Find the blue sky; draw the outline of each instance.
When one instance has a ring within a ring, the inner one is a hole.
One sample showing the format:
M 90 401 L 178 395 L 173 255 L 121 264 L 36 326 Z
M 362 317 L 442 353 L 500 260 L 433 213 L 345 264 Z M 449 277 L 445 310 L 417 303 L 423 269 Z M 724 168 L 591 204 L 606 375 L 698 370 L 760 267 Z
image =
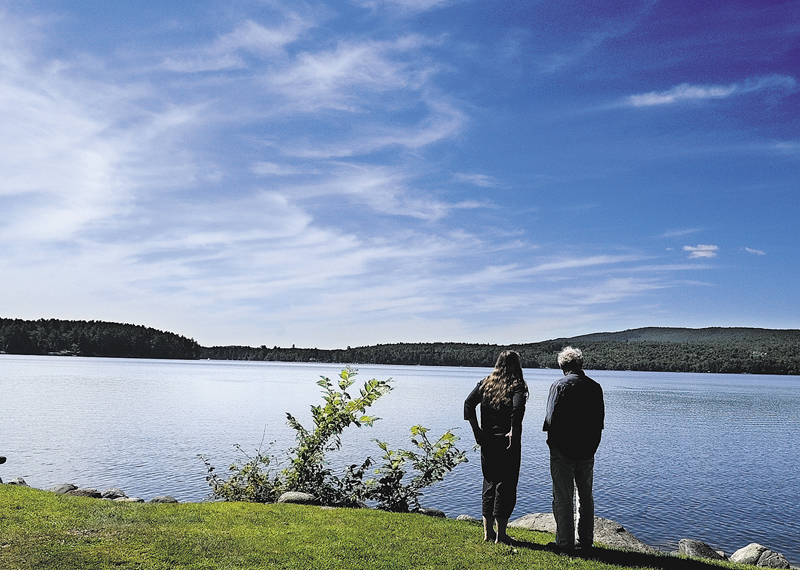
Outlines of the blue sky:
M 194 338 L 203 345 L 232 344 L 334 348 L 392 342 L 461 341 L 504 344 L 647 326 L 800 328 L 800 238 L 797 219 L 800 202 L 800 1 L 648 2 L 394 0 L 170 2 L 0 1 L 0 317 L 90 319 L 143 324 Z

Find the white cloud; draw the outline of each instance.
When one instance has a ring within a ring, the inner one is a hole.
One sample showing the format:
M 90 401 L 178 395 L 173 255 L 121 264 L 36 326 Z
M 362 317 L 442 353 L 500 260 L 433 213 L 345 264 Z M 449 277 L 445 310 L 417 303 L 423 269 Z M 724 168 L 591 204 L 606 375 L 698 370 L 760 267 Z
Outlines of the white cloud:
M 309 170 L 307 169 L 271 162 L 258 162 L 250 166 L 250 170 L 254 173 L 260 176 L 289 176 L 301 174 L 310 174 Z
M 243 53 L 263 59 L 284 55 L 284 48 L 296 40 L 305 31 L 312 26 L 295 15 L 289 21 L 278 27 L 269 28 L 251 20 L 247 20 L 233 31 L 220 37 L 211 45 L 182 56 L 171 56 L 164 59 L 163 67 L 171 71 L 186 73 L 194 73 L 208 71 L 217 71 L 247 68 Z
M 406 36 L 394 41 L 344 41 L 332 50 L 314 52 L 306 51 L 279 71 L 270 71 L 263 76 L 263 86 L 270 91 L 282 95 L 285 99 L 285 108 L 298 112 L 316 112 L 323 109 L 329 109 L 352 112 L 364 110 L 375 95 L 383 93 L 412 92 L 420 90 L 434 69 L 422 62 L 408 58 L 409 54 L 418 54 L 418 50 L 431 42 L 420 36 Z
M 680 229 L 670 230 L 663 233 L 660 237 L 669 238 L 679 237 L 683 236 L 688 235 L 702 231 L 702 228 L 686 228 L 684 229 Z
M 356 4 L 371 9 L 377 9 L 383 7 L 394 7 L 414 13 L 427 11 L 433 9 L 458 3 L 464 0 L 354 0 Z
M 696 258 L 712 258 L 716 257 L 719 247 L 715 245 L 703 245 L 702 244 L 695 246 L 683 246 L 683 251 L 690 252 L 689 258 L 695 259 Z
M 736 83 L 728 86 L 712 85 L 708 86 L 683 83 L 661 92 L 654 92 L 628 96 L 625 101 L 627 105 L 637 107 L 644 107 L 675 104 L 686 101 L 695 101 L 709 99 L 724 99 L 731 96 L 766 90 L 773 90 L 791 92 L 796 90 L 796 81 L 793 77 L 774 75 L 760 78 L 751 78 L 740 84 Z
M 466 183 L 485 188 L 493 188 L 498 186 L 499 184 L 495 178 L 488 175 L 475 173 L 456 173 L 454 176 L 457 181 Z
M 747 247 L 744 247 L 745 251 L 752 254 L 762 256 L 767 254 L 764 251 Z

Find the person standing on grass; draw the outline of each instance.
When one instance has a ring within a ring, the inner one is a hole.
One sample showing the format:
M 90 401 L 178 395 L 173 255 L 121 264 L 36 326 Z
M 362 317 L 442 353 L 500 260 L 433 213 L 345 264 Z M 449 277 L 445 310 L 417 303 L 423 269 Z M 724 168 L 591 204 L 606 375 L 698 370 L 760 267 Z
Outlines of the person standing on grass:
M 593 473 L 595 453 L 599 445 L 604 424 L 604 407 L 602 387 L 583 372 L 583 356 L 579 349 L 568 346 L 558 354 L 558 364 L 565 376 L 554 382 L 550 388 L 543 428 L 548 434 L 547 443 L 550 449 L 550 464 L 553 487 L 553 512 L 556 523 L 556 542 L 549 545 L 555 551 L 588 550 L 592 548 L 594 529 Z M 578 539 L 575 543 L 575 489 L 578 496 Z
M 509 543 L 510 539 L 506 533 L 507 524 L 515 505 L 521 460 L 521 438 L 522 424 L 528 392 L 528 387 L 524 380 L 518 352 L 506 350 L 499 355 L 492 373 L 477 384 L 464 402 L 464 419 L 469 421 L 476 440 L 481 449 L 481 467 L 483 476 L 482 501 L 482 511 L 484 531 L 484 540 L 499 543 Z M 481 423 L 477 420 L 476 407 L 481 404 Z

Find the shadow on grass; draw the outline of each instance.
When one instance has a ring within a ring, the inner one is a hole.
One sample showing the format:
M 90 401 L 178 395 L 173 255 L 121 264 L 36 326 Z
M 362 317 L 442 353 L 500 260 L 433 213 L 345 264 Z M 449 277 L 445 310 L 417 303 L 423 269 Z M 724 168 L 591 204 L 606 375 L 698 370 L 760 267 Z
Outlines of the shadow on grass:
M 592 560 L 613 565 L 629 567 L 642 567 L 666 570 L 720 570 L 720 565 L 696 559 L 686 558 L 664 554 L 652 554 L 608 548 L 593 548 L 589 551 L 573 551 L 569 553 L 562 553 L 557 555 Z M 546 552 L 553 552 L 546 545 L 514 539 L 511 546 Z

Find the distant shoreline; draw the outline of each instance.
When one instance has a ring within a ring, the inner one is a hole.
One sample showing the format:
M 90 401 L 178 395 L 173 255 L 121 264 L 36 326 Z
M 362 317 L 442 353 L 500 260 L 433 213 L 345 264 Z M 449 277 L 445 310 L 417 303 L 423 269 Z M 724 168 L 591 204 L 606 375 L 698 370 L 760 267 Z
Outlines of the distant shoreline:
M 366 364 L 491 367 L 500 351 L 507 349 L 518 351 L 524 368 L 557 369 L 556 355 L 565 345 L 575 345 L 583 349 L 586 369 L 673 372 L 794 375 L 800 374 L 800 329 L 765 329 L 738 327 L 685 328 L 649 327 L 609 333 L 598 333 L 536 342 L 504 345 L 454 342 L 382 344 L 341 349 L 228 346 L 203 347 L 193 340 L 176 334 L 138 325 L 90 321 L 0 319 L 0 353 L 11 354 L 200 360 L 224 360 L 328 363 L 333 364 Z

